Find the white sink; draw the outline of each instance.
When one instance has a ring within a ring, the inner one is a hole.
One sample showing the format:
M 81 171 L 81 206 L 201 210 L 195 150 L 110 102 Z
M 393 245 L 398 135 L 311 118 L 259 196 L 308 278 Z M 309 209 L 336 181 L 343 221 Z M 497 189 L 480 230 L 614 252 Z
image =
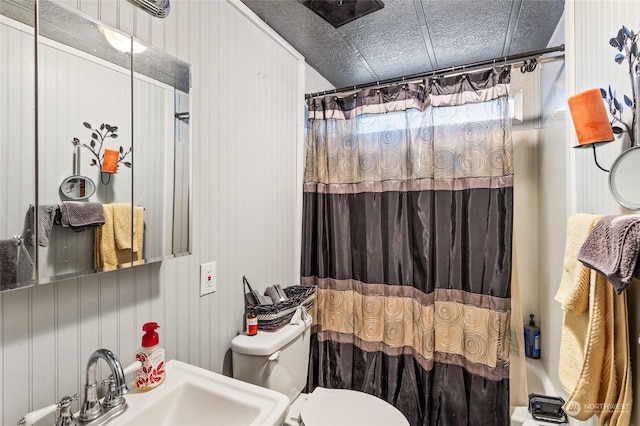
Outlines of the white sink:
M 147 425 L 161 426 L 188 425 L 279 426 L 283 424 L 289 407 L 289 398 L 278 392 L 241 381 L 175 360 L 167 361 L 165 368 L 166 374 L 165 381 L 156 388 L 146 392 L 138 392 L 130 385 L 131 390 L 125 397 L 128 407 L 122 414 L 107 423 L 109 425 L 125 426 L 130 425 L 140 426 Z

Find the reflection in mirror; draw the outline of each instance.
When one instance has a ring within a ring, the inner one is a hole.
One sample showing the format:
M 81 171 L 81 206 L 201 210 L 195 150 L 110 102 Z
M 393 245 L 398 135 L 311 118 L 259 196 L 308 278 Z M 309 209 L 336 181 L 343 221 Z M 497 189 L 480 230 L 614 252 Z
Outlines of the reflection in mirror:
M 111 46 L 100 30 L 100 24 L 51 2 L 39 1 L 38 78 L 38 203 L 53 209 L 58 206 L 56 215 L 39 219 L 39 223 L 52 229 L 48 240 L 40 241 L 38 270 L 39 282 L 53 281 L 103 270 L 115 269 L 131 263 L 131 222 L 132 172 L 125 167 L 104 186 L 101 182 L 101 169 L 105 149 L 128 150 L 132 147 L 130 62 L 126 54 Z M 87 202 L 70 201 L 65 190 L 70 179 L 80 182 L 78 170 L 83 170 L 83 180 L 94 182 L 98 186 L 91 196 L 87 192 L 79 199 Z M 117 218 L 107 217 L 98 203 L 107 206 L 120 206 Z M 66 32 L 71 28 L 83 38 L 82 50 L 72 34 Z M 116 250 L 114 243 L 117 238 L 124 250 Z M 103 227 L 110 226 L 114 231 L 105 233 Z M 105 245 L 103 239 L 109 239 L 110 243 Z M 115 65 L 108 58 L 117 59 Z M 99 255 L 107 249 L 111 252 Z
M 76 201 L 88 199 L 95 193 L 95 186 L 92 180 L 83 176 L 75 175 L 65 179 L 60 186 L 60 191 L 63 199 L 76 200 Z
M 74 139 L 73 175 L 65 179 L 60 186 L 60 192 L 62 200 L 77 200 L 75 201 L 85 200 L 91 197 L 95 192 L 95 184 L 91 179 L 80 175 L 81 161 L 80 148 L 80 143 L 78 139 Z
M 2 213 L 0 219 L 0 278 L 3 289 L 42 283 L 164 259 L 190 253 L 190 215 L 191 153 L 188 123 L 190 83 L 190 66 L 58 2 L 47 1 L 1 0 L 0 10 L 0 158 L 2 165 L 0 176 Z M 35 44 L 33 19 L 38 15 L 38 76 L 35 75 Z M 38 14 L 24 5 L 39 6 Z M 125 41 L 125 46 L 115 46 L 118 39 Z M 37 122 L 35 121 L 37 87 Z
M 189 219 L 190 215 L 190 195 L 188 190 L 191 186 L 191 152 L 189 123 L 190 117 L 190 106 L 188 93 L 180 90 L 176 90 L 175 104 L 176 106 L 175 123 L 175 147 L 174 206 L 173 235 L 173 253 L 179 253 L 186 254 L 190 252 L 191 230 Z
M 33 27 L 33 2 L 21 3 L 2 1 L 0 5 L 0 158 L 2 162 L 0 169 L 0 290 L 25 287 L 33 284 L 35 275 L 34 250 L 31 243 L 34 225 L 33 207 L 36 203 L 35 190 L 35 75 L 34 71 L 35 45 Z
M 640 167 L 637 166 L 640 164 L 640 146 L 635 146 L 624 151 L 614 162 L 610 171 L 609 180 L 610 190 L 613 197 L 621 206 L 631 210 L 640 210 L 640 192 L 637 187 L 640 182 Z
M 20 287 L 160 260 L 190 253 L 190 215 L 191 155 L 189 126 L 190 66 L 58 2 L 47 1 L 1 0 L 0 7 L 0 176 L 2 214 L 0 218 L 0 290 Z M 37 77 L 34 26 L 34 16 L 39 16 L 38 27 Z
M 113 270 L 189 253 L 189 225 L 190 145 L 188 137 L 180 138 L 175 119 L 178 92 L 184 96 L 181 107 L 188 113 L 190 84 L 189 65 L 142 43 L 115 29 L 56 3 L 40 0 L 39 80 L 39 200 L 44 205 L 59 205 L 60 225 L 56 217 L 47 247 L 40 247 L 39 283 L 102 271 Z M 69 180 L 73 183 L 95 183 L 95 192 L 87 191 L 79 198 L 63 196 L 54 187 Z M 71 163 L 70 150 L 81 146 L 82 155 L 75 154 Z

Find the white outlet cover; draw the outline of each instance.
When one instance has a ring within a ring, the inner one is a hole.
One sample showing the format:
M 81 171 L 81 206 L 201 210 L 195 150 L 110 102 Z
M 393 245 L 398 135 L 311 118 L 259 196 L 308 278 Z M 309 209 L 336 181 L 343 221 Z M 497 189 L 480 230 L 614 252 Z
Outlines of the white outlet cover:
M 213 262 L 205 263 L 200 265 L 200 296 L 204 296 L 211 293 L 215 292 L 217 288 L 216 263 L 215 261 Z

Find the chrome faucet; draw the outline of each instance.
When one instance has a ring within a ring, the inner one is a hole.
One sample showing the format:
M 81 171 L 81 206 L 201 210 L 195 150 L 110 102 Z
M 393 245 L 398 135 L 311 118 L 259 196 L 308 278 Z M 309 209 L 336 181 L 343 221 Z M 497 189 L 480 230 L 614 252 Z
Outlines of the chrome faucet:
M 110 351 L 106 349 L 97 349 L 90 357 L 87 364 L 86 375 L 86 379 L 84 391 L 84 399 L 78 419 L 79 425 L 90 425 L 92 426 L 101 424 L 121 413 L 126 407 L 126 402 L 123 396 L 130 391 L 126 384 L 125 377 L 121 363 L 115 355 Z M 111 375 L 104 383 L 109 384 L 109 391 L 102 404 L 98 397 L 97 386 L 98 386 L 96 373 L 97 365 L 99 359 L 103 359 L 107 364 L 111 371 Z

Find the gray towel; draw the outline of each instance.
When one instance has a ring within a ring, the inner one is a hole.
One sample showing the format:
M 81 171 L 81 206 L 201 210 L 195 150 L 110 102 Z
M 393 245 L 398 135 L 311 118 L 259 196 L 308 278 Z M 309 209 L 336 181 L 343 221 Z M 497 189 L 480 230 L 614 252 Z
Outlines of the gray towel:
M 54 220 L 58 211 L 58 204 L 51 204 L 49 205 L 38 205 L 38 245 L 42 247 L 48 247 L 52 229 L 54 224 Z M 35 236 L 33 232 L 29 236 L 29 243 L 33 246 L 35 246 Z M 29 211 L 30 215 L 30 223 L 33 223 L 33 206 L 31 206 Z
M 63 227 L 68 227 L 76 231 L 83 231 L 91 227 L 100 226 L 105 223 L 104 210 L 101 203 L 89 202 L 66 201 L 59 205 L 61 217 L 60 218 L 60 222 Z
M 613 286 L 618 294 L 622 293 L 629 285 L 633 277 L 640 277 L 638 259 L 640 252 L 640 215 L 612 215 L 604 217 L 597 222 L 578 253 L 578 260 L 587 266 L 602 273 Z
M 14 238 L 10 239 L 0 240 L 0 290 L 3 290 L 15 288 L 17 283 L 17 274 L 18 248 L 20 243 L 17 239 Z
M 268 287 L 265 291 L 265 295 L 270 297 L 274 303 L 282 302 L 283 301 L 287 300 L 287 298 L 286 294 L 282 288 L 280 284 Z

